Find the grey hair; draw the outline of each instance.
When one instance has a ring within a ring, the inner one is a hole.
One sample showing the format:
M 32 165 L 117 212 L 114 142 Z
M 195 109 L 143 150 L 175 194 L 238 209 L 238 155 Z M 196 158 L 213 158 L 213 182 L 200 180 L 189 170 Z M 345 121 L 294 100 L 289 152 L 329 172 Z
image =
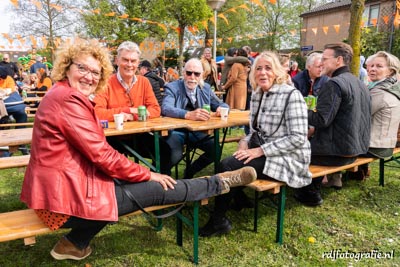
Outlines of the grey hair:
M 307 68 L 313 65 L 316 60 L 321 60 L 322 56 L 322 53 L 319 53 L 315 52 L 311 54 L 307 57 L 306 64 L 306 68 Z
M 117 50 L 117 56 L 119 57 L 121 52 L 124 50 L 136 52 L 140 57 L 141 53 L 139 46 L 135 43 L 131 41 L 123 41 L 119 46 Z
M 201 73 L 203 73 L 203 67 L 201 61 L 197 58 L 191 58 L 185 63 L 184 67 L 184 71 L 186 71 L 186 68 L 189 63 L 195 63 L 193 64 L 197 65 L 201 67 Z M 200 77 L 199 84 L 202 89 L 204 86 L 204 82 L 203 75 L 200 75 Z
M 211 52 L 211 48 L 207 47 L 206 47 L 203 52 L 203 54 L 207 51 Z

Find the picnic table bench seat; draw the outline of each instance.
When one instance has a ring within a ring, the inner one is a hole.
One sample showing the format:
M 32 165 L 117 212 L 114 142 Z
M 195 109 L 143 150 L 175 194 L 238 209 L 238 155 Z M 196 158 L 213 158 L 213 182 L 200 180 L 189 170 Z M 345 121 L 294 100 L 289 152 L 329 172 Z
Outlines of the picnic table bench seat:
M 286 194 L 286 184 L 281 182 L 270 180 L 263 180 L 259 179 L 247 185 L 247 187 L 253 189 L 255 193 L 254 200 L 254 212 L 253 229 L 256 233 L 258 227 L 259 199 L 260 201 L 259 192 L 268 192 L 275 195 L 278 195 L 277 212 L 276 239 L 276 243 L 282 244 L 283 240 L 283 232 L 284 214 Z M 377 158 L 366 158 L 358 157 L 354 163 L 341 166 L 324 166 L 310 165 L 309 169 L 312 174 L 312 178 L 315 178 L 345 170 L 348 171 L 357 171 L 358 166 L 375 161 Z
M 32 245 L 36 243 L 36 236 L 56 232 L 49 229 L 39 218 L 33 209 L 26 209 L 1 213 L 0 214 L 0 242 L 9 241 L 19 239 L 23 239 L 25 245 Z M 198 230 L 199 210 L 199 206 L 207 204 L 209 200 L 205 199 L 193 203 L 193 212 L 190 218 L 186 217 L 180 212 L 176 213 L 177 218 L 178 216 L 176 231 L 176 241 L 179 246 L 183 246 L 183 223 L 193 228 L 193 262 L 197 264 L 198 262 Z M 144 209 L 147 212 L 159 211 L 162 210 L 175 207 L 180 205 L 183 203 L 179 203 L 173 204 L 148 207 Z M 121 217 L 128 217 L 142 214 L 144 213 L 140 210 L 127 214 Z M 157 230 L 161 230 L 162 226 L 161 218 L 158 221 Z

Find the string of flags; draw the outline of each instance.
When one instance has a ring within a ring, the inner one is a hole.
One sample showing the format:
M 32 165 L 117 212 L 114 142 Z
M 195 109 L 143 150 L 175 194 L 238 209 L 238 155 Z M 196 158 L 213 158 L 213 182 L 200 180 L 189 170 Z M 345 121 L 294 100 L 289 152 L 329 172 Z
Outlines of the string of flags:
M 332 25 L 325 25 L 321 27 L 313 27 L 309 30 L 304 28 L 300 30 L 293 29 L 283 33 L 279 32 L 260 32 L 256 34 L 250 34 L 240 35 L 233 37 L 217 38 L 217 44 L 230 43 L 234 41 L 247 40 L 253 40 L 276 34 L 291 34 L 293 37 L 300 33 L 305 33 L 310 30 L 316 35 L 320 32 L 327 35 L 333 31 L 338 35 L 342 26 L 344 25 L 338 24 Z M 49 42 L 48 38 L 44 36 L 38 38 L 31 35 L 27 37 L 22 37 L 19 33 L 12 36 L 7 33 L 2 33 L 1 36 L 8 41 L 8 45 L 0 45 L 0 49 L 21 49 L 19 50 L 28 49 L 32 46 L 46 48 Z M 128 19 L 142 23 L 153 24 L 159 26 L 166 32 L 171 29 L 179 33 L 181 28 L 141 18 L 132 18 L 127 14 L 117 14 L 116 12 L 102 13 L 100 9 L 91 10 L 85 11 L 75 7 L 64 7 L 54 4 L 49 5 L 60 13 L 66 8 L 82 13 L 91 13 L 108 17 L 116 17 L 120 19 Z M 141 43 L 142 50 L 154 50 L 175 49 L 179 48 L 179 44 L 173 41 L 169 42 L 151 42 Z M 229 21 L 227 17 L 228 13 L 237 13 L 238 9 L 243 9 L 251 13 L 251 10 L 246 3 L 231 8 L 219 14 L 218 17 L 224 20 L 224 22 L 229 26 Z M 206 45 L 211 46 L 214 40 L 212 39 L 203 40 L 191 39 L 188 45 L 193 46 L 197 45 L 201 47 Z M 53 49 L 58 47 L 62 43 L 73 41 L 73 37 L 56 37 L 53 41 L 54 45 Z M 375 27 L 379 22 L 388 25 L 390 21 L 390 16 L 381 16 L 379 21 L 375 18 L 369 22 Z M 400 1 L 397 0 L 397 9 L 394 20 L 395 26 L 398 26 L 400 21 Z M 186 27 L 188 31 L 195 35 L 199 32 L 198 25 Z M 260 0 L 248 0 L 252 3 L 260 7 L 265 11 L 267 9 Z M 215 24 L 214 16 L 207 20 L 199 23 L 208 31 L 208 20 Z M 39 10 L 43 8 L 41 2 L 34 0 L 29 0 Z M 15 8 L 19 8 L 19 0 L 10 0 Z M 272 4 L 276 4 L 276 0 L 268 0 Z M 364 25 L 365 21 L 360 24 Z M 112 46 L 112 42 L 108 43 Z M 115 42 L 119 42 L 117 39 Z

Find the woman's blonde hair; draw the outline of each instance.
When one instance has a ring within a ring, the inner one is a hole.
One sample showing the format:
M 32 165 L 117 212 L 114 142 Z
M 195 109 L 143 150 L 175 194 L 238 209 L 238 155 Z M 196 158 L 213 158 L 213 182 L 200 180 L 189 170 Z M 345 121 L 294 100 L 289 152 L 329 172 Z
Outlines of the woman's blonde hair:
M 83 55 L 87 55 L 91 56 L 100 62 L 101 70 L 101 76 L 97 87 L 94 93 L 97 93 L 104 89 L 107 84 L 108 78 L 113 73 L 113 68 L 110 59 L 110 55 L 106 48 L 101 45 L 98 41 L 93 39 L 89 40 L 83 39 L 76 39 L 73 44 L 68 44 L 62 47 L 57 51 L 53 69 L 51 75 L 51 77 L 55 83 L 56 82 L 61 81 L 67 79 L 66 74 L 72 64 L 74 60 Z
M 264 51 L 256 57 L 251 69 L 249 76 L 250 82 L 253 89 L 254 90 L 256 90 L 258 86 L 255 79 L 256 71 L 257 66 L 260 59 L 263 58 L 271 63 L 272 70 L 273 72 L 276 76 L 276 78 L 274 82 L 276 84 L 282 84 L 287 83 L 288 77 L 286 70 L 283 68 L 280 62 L 279 57 L 275 52 L 269 51 Z
M 391 71 L 391 76 L 395 76 L 399 74 L 400 68 L 400 62 L 398 58 L 392 54 L 384 51 L 378 51 L 377 53 L 373 55 L 368 58 L 368 62 L 370 62 L 373 58 L 380 57 L 384 58 L 386 61 L 388 67 Z

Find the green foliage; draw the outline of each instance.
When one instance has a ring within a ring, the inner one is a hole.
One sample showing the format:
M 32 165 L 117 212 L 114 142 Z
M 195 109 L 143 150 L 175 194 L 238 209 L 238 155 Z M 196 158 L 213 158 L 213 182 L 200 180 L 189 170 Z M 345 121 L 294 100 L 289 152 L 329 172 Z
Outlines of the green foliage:
M 165 50 L 165 59 L 166 57 L 165 64 L 165 68 L 172 67 L 173 67 L 177 66 L 178 54 L 176 50 L 175 49 Z
M 389 50 L 391 53 L 399 58 L 400 58 L 400 28 L 394 30 L 392 38 L 392 46 L 390 50 Z
M 381 50 L 385 50 L 387 49 L 387 45 L 386 41 L 388 36 L 388 33 L 378 31 L 376 27 L 366 27 L 362 29 L 361 38 L 361 54 L 367 57 L 374 54 L 379 51 Z

